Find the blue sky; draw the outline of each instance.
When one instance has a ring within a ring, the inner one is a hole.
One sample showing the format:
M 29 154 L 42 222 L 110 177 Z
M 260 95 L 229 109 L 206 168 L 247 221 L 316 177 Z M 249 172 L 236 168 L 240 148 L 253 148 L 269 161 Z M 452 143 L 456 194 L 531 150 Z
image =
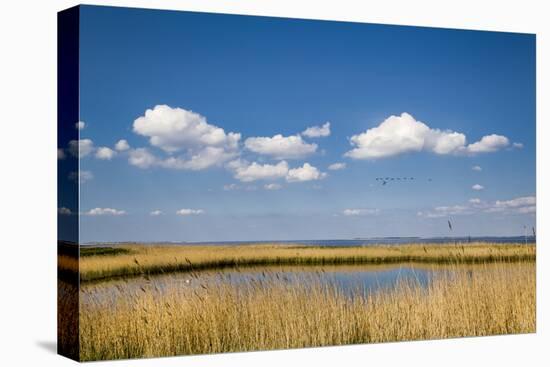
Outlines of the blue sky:
M 85 6 L 81 8 L 80 81 L 80 181 L 81 241 L 203 241 L 321 239 L 383 236 L 518 235 L 535 224 L 535 39 L 534 35 L 300 20 Z M 65 159 L 73 159 L 70 147 L 63 147 Z M 447 227 L 449 218 L 453 223 L 452 233 Z

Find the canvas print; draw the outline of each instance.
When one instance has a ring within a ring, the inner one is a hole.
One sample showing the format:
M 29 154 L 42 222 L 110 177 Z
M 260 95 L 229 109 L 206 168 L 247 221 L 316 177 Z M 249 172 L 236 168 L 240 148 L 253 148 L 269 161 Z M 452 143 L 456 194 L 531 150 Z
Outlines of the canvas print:
M 536 332 L 535 35 L 527 34 L 108 7 L 80 6 L 59 12 L 58 253 L 58 345 L 60 354 L 82 361 L 154 357 L 528 333 Z

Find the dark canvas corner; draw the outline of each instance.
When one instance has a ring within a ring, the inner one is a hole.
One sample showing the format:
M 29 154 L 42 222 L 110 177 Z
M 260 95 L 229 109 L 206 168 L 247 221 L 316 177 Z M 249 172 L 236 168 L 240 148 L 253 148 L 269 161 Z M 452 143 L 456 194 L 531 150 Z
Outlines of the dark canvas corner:
M 78 130 L 74 127 L 79 118 L 79 7 L 77 6 L 58 13 L 58 147 L 58 277 L 58 333 L 57 342 L 59 354 L 75 360 L 79 360 L 79 275 L 78 270 L 79 248 L 79 238 L 78 215 L 79 211 L 78 194 L 78 179 L 67 179 L 73 175 L 78 175 L 78 157 L 72 156 L 66 147 L 70 146 L 70 141 L 78 141 Z M 61 263 L 69 264 L 76 271 L 62 271 Z

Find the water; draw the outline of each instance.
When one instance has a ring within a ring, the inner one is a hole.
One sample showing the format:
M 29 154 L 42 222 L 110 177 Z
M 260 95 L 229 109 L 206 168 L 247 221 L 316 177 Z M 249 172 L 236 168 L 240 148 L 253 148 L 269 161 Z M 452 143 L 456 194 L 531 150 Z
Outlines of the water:
M 88 243 L 83 245 L 115 245 L 119 243 L 126 243 L 177 245 L 221 245 L 225 246 L 232 245 L 241 245 L 267 243 L 278 244 L 299 244 L 309 246 L 318 246 L 327 247 L 334 246 L 338 247 L 361 246 L 365 246 L 383 244 L 399 244 L 422 243 L 426 244 L 459 243 L 482 242 L 501 244 L 514 243 L 523 243 L 532 244 L 536 242 L 535 236 L 508 236 L 504 237 L 500 236 L 465 236 L 463 237 L 390 237 L 368 238 L 344 239 L 295 240 L 283 240 L 235 241 L 221 241 L 199 242 L 163 242 L 137 242 L 133 241 L 127 242 L 109 243 L 105 242 L 99 243 Z
M 413 282 L 425 287 L 434 277 L 449 274 L 449 270 L 443 266 L 406 264 L 394 264 L 390 265 L 356 265 L 334 266 L 309 266 L 305 267 L 289 266 L 279 266 L 257 267 L 238 269 L 227 269 L 216 271 L 202 271 L 193 276 L 188 273 L 180 273 L 152 276 L 147 279 L 139 277 L 122 280 L 115 280 L 100 284 L 82 284 L 84 302 L 92 295 L 96 301 L 116 304 L 117 298 L 131 294 L 139 294 L 143 289 L 154 290 L 161 295 L 168 290 L 199 290 L 203 287 L 209 288 L 221 284 L 242 287 L 253 284 L 260 285 L 269 283 L 296 284 L 306 285 L 311 284 L 319 284 L 335 287 L 345 295 L 352 296 L 358 292 L 363 294 L 383 289 L 395 287 L 400 282 Z

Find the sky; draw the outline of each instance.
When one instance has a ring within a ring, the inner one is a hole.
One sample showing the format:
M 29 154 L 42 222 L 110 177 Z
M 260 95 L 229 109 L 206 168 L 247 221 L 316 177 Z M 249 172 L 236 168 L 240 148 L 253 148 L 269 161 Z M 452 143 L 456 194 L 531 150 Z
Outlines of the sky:
M 521 235 L 535 225 L 535 35 L 227 15 L 83 6 L 80 19 L 80 121 L 74 123 L 81 139 L 60 148 L 60 159 L 80 159 L 80 173 L 70 173 L 66 179 L 80 184 L 80 243 L 96 241 L 224 241 L 340 239 L 391 236 L 498 236 Z M 61 207 L 59 215 L 75 215 L 75 208 Z

